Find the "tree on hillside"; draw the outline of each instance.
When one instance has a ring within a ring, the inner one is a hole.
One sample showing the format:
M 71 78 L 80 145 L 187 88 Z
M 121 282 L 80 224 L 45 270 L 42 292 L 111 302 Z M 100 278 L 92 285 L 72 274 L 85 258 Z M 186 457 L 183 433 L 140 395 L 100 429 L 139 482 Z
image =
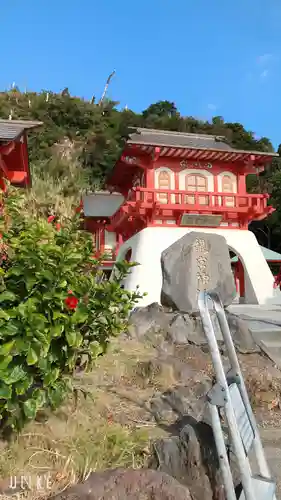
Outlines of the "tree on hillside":
M 146 118 L 149 116 L 164 117 L 172 118 L 174 116 L 178 114 L 178 111 L 174 103 L 166 100 L 164 101 L 158 101 L 157 103 L 150 105 L 147 109 L 143 111 L 143 117 Z

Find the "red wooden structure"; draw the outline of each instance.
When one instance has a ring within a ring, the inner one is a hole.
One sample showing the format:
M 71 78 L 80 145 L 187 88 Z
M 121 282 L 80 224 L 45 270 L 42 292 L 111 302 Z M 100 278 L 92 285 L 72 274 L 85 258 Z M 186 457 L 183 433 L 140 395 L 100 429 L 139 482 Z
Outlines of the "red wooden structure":
M 14 186 L 25 187 L 31 186 L 31 179 L 29 167 L 27 141 L 27 134 L 28 130 L 36 128 L 42 124 L 42 122 L 18 120 L 0 120 L 0 189 L 4 190 L 5 186 L 4 179 L 8 179 Z
M 249 194 L 246 190 L 246 175 L 251 174 L 260 174 L 277 153 L 238 150 L 229 145 L 225 138 L 207 135 L 183 133 L 146 129 L 134 129 L 127 141 L 122 154 L 107 181 L 107 190 L 121 193 L 124 199 L 119 209 L 105 217 L 103 213 L 85 213 L 88 228 L 95 236 L 98 252 L 108 254 L 106 265 L 110 267 L 110 262 L 114 261 L 119 248 L 122 243 L 146 227 L 153 226 L 179 227 L 186 226 L 207 227 L 231 229 L 247 229 L 250 221 L 263 219 L 275 210 L 267 205 L 269 194 Z M 237 268 L 243 273 L 243 266 L 238 264 Z M 110 234 L 111 244 L 105 244 Z M 97 193 L 89 196 L 98 196 Z

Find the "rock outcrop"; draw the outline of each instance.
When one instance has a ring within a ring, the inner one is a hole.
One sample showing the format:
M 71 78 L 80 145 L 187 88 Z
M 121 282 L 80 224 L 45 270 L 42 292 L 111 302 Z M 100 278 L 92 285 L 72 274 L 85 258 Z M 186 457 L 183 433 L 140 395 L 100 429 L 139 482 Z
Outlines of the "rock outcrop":
M 203 330 L 201 318 L 198 313 L 188 314 L 166 308 L 156 303 L 153 303 L 146 307 L 135 309 L 130 316 L 128 332 L 130 336 L 144 342 L 152 338 L 155 340 L 158 335 L 159 342 L 182 346 L 191 344 L 203 347 L 207 345 L 207 340 Z M 234 343 L 238 351 L 244 354 L 256 352 L 260 351 L 248 327 L 247 322 L 231 313 L 226 312 L 227 318 Z M 216 317 L 211 313 L 218 341 L 222 349 L 224 349 L 221 332 Z
M 85 482 L 69 488 L 62 493 L 54 497 L 54 500 L 193 500 L 189 492 L 188 488 L 180 484 L 177 480 L 165 473 L 158 471 L 146 469 L 135 470 L 131 469 L 116 469 L 93 473 Z
M 186 418 L 190 423 L 186 424 L 179 432 L 179 434 L 166 439 L 158 440 L 154 445 L 154 467 L 173 476 L 182 484 L 187 486 L 193 499 L 198 500 L 221 500 L 223 490 L 219 467 L 219 462 L 213 437 L 212 429 L 206 424 L 202 422 L 197 422 L 191 418 Z

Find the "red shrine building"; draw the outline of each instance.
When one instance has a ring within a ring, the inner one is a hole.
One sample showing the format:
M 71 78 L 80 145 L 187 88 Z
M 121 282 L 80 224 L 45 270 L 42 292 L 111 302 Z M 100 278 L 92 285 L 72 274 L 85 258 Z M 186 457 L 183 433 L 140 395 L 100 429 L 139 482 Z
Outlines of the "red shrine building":
M 254 234 L 247 229 L 251 221 L 264 219 L 275 210 L 268 203 L 269 194 L 248 194 L 246 188 L 246 177 L 250 174 L 259 175 L 277 154 L 273 153 L 237 150 L 230 145 L 224 137 L 146 129 L 139 128 L 132 131 L 121 155 L 107 181 L 107 192 L 87 194 L 83 200 L 86 227 L 93 233 L 96 247 L 99 253 L 105 255 L 104 268 L 111 269 L 116 259 L 128 259 L 139 263 L 126 279 L 125 287 L 132 291 L 139 285 L 140 291 L 148 294 L 142 301 L 141 306 L 160 301 L 162 278 L 160 260 L 161 252 L 190 231 L 223 234 L 229 247 L 239 257 L 235 267 L 236 279 L 239 283 L 240 294 L 246 303 L 259 304 L 281 302 L 281 298 L 273 288 L 273 276 Z
M 29 130 L 34 129 L 42 125 L 42 122 L 18 120 L 6 120 L 0 119 L 0 189 L 5 190 L 5 185 L 4 178 L 10 181 L 12 185 L 20 187 L 27 187 L 31 186 L 31 177 L 29 167 L 27 139 L 27 134 Z

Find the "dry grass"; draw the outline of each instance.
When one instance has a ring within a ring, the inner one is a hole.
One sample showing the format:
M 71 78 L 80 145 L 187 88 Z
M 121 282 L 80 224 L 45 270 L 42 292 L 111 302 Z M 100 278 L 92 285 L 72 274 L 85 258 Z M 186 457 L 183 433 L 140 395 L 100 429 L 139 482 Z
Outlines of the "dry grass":
M 143 382 L 137 373 L 139 364 L 146 361 L 149 356 L 149 349 L 133 342 L 120 342 L 113 345 L 111 351 L 99 361 L 93 373 L 81 375 L 76 380 L 76 385 L 88 393 L 87 399 L 81 396 L 76 404 L 74 400 L 69 401 L 45 423 L 36 422 L 27 426 L 22 434 L 11 445 L 1 444 L 0 472 L 1 478 L 6 478 L 2 483 L 2 490 L 10 490 L 10 481 L 14 481 L 17 475 L 17 485 L 20 489 L 21 478 L 26 477 L 29 484 L 24 485 L 26 498 L 34 499 L 60 491 L 71 484 L 85 478 L 92 471 L 105 469 L 111 467 L 140 467 L 145 463 L 149 446 L 150 437 L 157 434 L 153 420 L 145 407 L 145 403 L 153 389 L 148 390 L 143 386 Z M 42 478 L 40 488 L 36 484 L 38 476 Z M 28 485 L 31 491 L 26 491 Z

